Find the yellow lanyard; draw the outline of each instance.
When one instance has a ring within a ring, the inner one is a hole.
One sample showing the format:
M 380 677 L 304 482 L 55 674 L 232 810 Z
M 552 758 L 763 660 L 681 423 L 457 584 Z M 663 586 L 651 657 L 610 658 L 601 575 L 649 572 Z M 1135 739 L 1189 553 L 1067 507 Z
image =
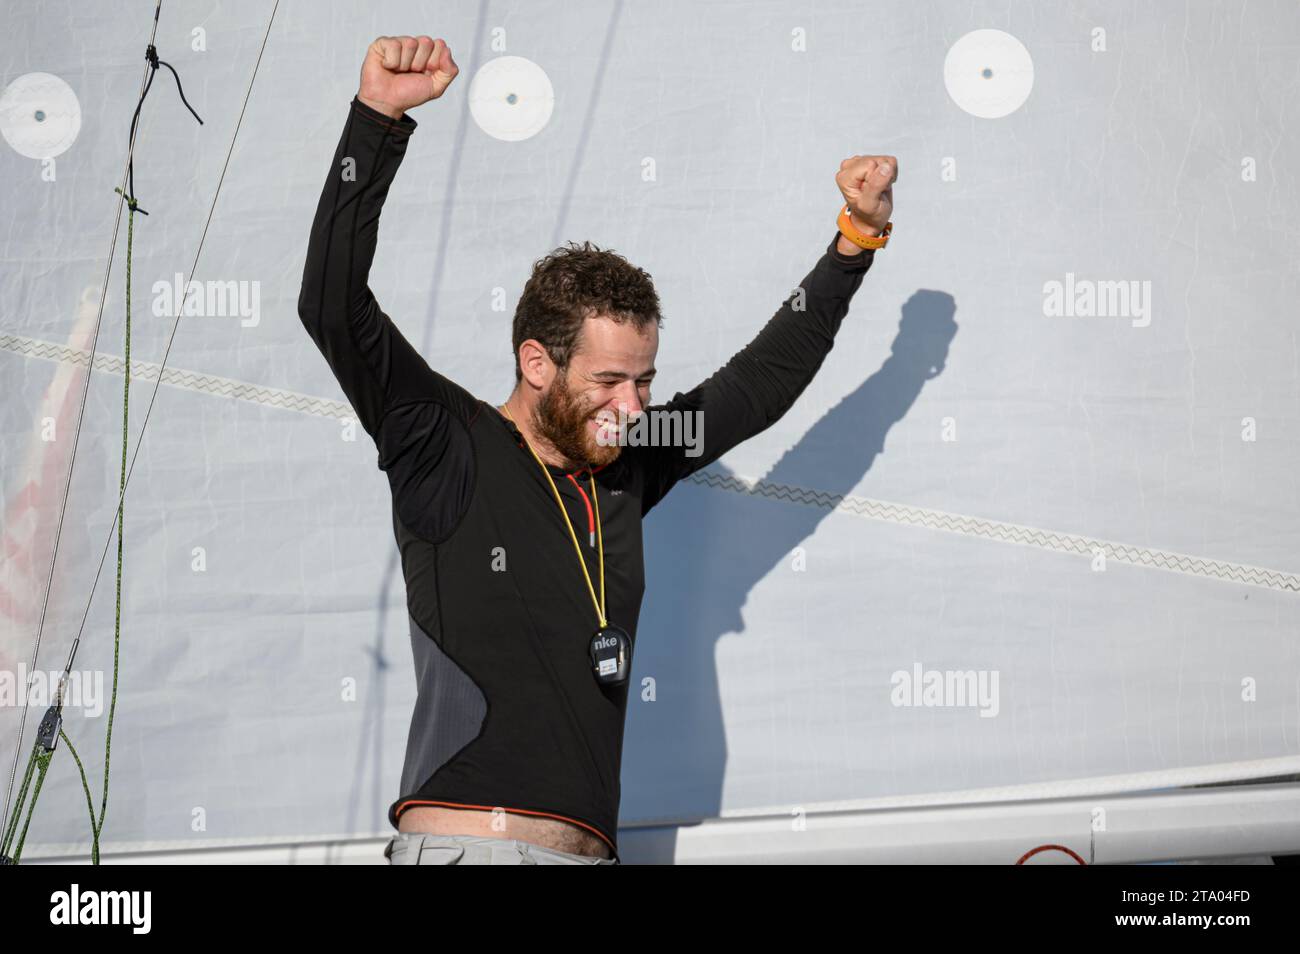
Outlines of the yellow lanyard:
M 525 442 L 549 482 L 570 533 L 577 557 L 599 618 L 602 630 L 608 625 L 604 612 L 605 600 L 605 591 L 603 567 L 603 541 L 594 473 L 587 467 L 590 478 L 598 544 L 600 585 L 600 597 L 598 601 L 571 521 L 554 481 L 542 460 L 525 436 Z M 505 405 L 500 405 L 501 410 L 513 424 L 513 419 Z

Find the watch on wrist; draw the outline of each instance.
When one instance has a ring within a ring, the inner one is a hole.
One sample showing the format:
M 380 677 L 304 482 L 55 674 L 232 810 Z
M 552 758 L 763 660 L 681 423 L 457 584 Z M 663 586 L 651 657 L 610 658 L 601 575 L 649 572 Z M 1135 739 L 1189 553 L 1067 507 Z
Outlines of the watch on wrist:
M 870 236 L 863 233 L 853 225 L 847 202 L 840 211 L 837 221 L 837 226 L 841 234 L 853 243 L 863 249 L 873 250 L 886 247 L 892 230 L 892 221 L 887 222 L 880 236 Z

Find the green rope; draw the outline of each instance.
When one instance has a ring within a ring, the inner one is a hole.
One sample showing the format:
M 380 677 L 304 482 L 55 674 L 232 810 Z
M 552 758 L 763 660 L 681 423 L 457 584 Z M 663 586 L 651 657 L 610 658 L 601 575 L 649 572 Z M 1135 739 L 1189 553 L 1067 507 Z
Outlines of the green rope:
M 84 791 L 94 839 L 92 854 L 92 863 L 99 864 L 98 839 L 101 825 L 96 823 L 93 802 L 84 766 L 76 749 L 71 740 L 61 727 L 59 734 L 66 744 L 77 765 Z
M 109 717 L 105 741 L 104 785 L 100 813 L 97 819 L 83 762 L 59 720 L 58 737 L 66 743 L 77 765 L 86 798 L 92 833 L 92 864 L 100 863 L 99 840 L 107 810 L 111 752 L 111 737 L 117 699 L 120 667 L 122 588 L 124 553 L 123 526 L 129 428 L 130 350 L 131 332 L 131 303 L 134 217 L 138 204 L 134 198 L 128 198 L 128 232 L 126 258 L 126 305 L 124 347 L 125 370 L 124 376 L 122 451 L 117 518 L 118 551 L 117 555 L 113 677 Z M 18 863 L 29 826 L 53 753 L 53 742 L 47 750 L 38 738 L 32 749 L 19 792 L 15 811 L 0 843 L 0 854 L 8 856 L 16 833 L 18 840 L 11 858 L 13 863 Z M 26 801 L 34 772 L 36 784 L 24 819 L 22 809 Z M 62 710 L 62 686 L 57 705 Z M 16 831 L 21 817 L 23 821 L 21 832 Z
M 37 765 L 39 750 L 39 745 L 34 747 L 25 770 L 24 777 L 20 789 L 15 811 L 4 834 L 3 841 L 0 845 L 0 854 L 9 856 L 9 848 L 13 841 L 21 814 L 21 807 L 24 803 L 31 781 L 32 775 Z M 28 812 L 28 820 L 30 820 L 33 804 Z M 17 856 L 14 856 L 14 862 L 17 863 Z
M 26 818 L 13 856 L 15 863 L 20 859 L 22 849 L 35 805 L 45 778 L 48 767 L 53 754 L 53 750 L 47 750 L 34 753 L 33 761 L 39 770 L 37 777 L 35 789 L 32 796 L 32 802 Z M 27 777 L 30 777 L 30 769 Z
M 122 452 L 119 489 L 118 532 L 113 682 L 105 745 L 104 785 L 100 816 L 95 831 L 94 858 L 98 864 L 98 838 L 103 826 L 107 810 L 111 740 L 118 688 L 121 628 L 123 560 L 124 498 L 127 475 L 127 461 L 129 426 L 129 395 L 131 375 L 130 353 L 131 345 L 131 326 L 132 256 L 134 216 L 137 204 L 133 197 L 129 202 L 128 231 L 126 258 L 126 277 L 124 345 L 124 378 Z
M 131 374 L 130 344 L 131 340 L 131 309 L 134 213 L 148 214 L 135 200 L 133 157 L 136 134 L 142 108 L 158 68 L 165 65 L 173 75 L 181 101 L 199 123 L 204 123 L 185 98 L 179 76 L 172 65 L 159 59 L 153 42 L 156 37 L 162 0 L 156 0 L 153 29 L 146 52 L 150 70 L 144 83 L 132 118 L 124 188 L 114 188 L 129 207 L 126 264 L 126 308 L 125 321 L 122 456 L 119 483 L 119 506 L 116 513 L 118 545 L 116 579 L 113 678 L 110 709 L 105 739 L 104 785 L 99 815 L 97 819 L 84 766 L 70 739 L 62 729 L 63 693 L 81 637 L 81 629 L 77 634 L 54 702 L 47 710 L 31 752 L 12 819 L 8 815 L 21 747 L 21 729 L 4 805 L 5 829 L 0 840 L 0 864 L 17 863 L 43 781 L 59 738 L 65 741 L 76 760 L 86 798 L 92 829 L 92 859 L 95 864 L 99 864 L 99 837 L 106 819 L 110 776 L 111 740 L 119 685 L 122 612 L 122 585 L 124 554 L 124 496 L 134 459 L 128 468 L 129 426 L 129 401 Z M 13 855 L 9 853 L 35 772 L 36 783 L 16 851 Z M 246 108 L 278 6 L 276 0 L 244 101 Z M 219 194 L 243 117 L 242 109 L 217 188 Z M 45 620 L 45 611 L 43 607 L 32 660 L 39 656 L 41 634 Z M 120 204 L 109 255 L 110 271 L 120 223 Z M 71 464 L 69 464 L 69 479 L 64 491 L 64 509 L 60 513 L 58 531 L 62 530 L 71 476 Z M 46 591 L 47 606 L 55 565 L 52 560 Z M 89 387 L 89 377 L 95 363 L 92 359 L 88 372 L 86 389 L 82 398 L 82 412 Z M 207 232 L 206 225 L 194 261 L 196 267 Z M 102 297 L 96 325 L 96 339 L 103 312 Z M 81 623 L 83 629 L 91 608 L 89 600 Z M 75 437 L 80 435 L 82 419 L 79 415 Z M 179 313 L 171 333 L 174 339 Z M 25 704 L 23 721 L 25 727 L 27 713 Z M 144 423 L 147 428 L 149 414 L 147 410 Z M 74 436 L 73 451 L 75 461 L 76 440 Z M 56 532 L 55 542 L 56 552 L 59 538 Z M 97 585 L 100 576 L 97 569 L 95 579 Z M 153 404 L 152 398 L 148 404 L 151 412 Z M 95 596 L 92 585 L 90 600 Z M 214 194 L 212 208 L 217 203 Z
M 103 792 L 99 817 L 96 818 L 83 765 L 66 734 L 60 729 L 60 736 L 66 740 L 77 762 L 87 798 L 92 831 L 92 863 L 99 864 L 99 840 L 107 810 L 111 753 L 111 738 L 118 692 L 120 659 L 123 562 L 124 562 L 124 496 L 127 474 L 129 423 L 129 394 L 131 375 L 130 353 L 132 309 L 131 305 L 134 215 L 139 203 L 131 196 L 128 200 L 128 234 L 126 246 L 126 273 L 124 351 L 124 375 L 122 451 L 119 485 L 119 506 L 117 516 L 117 554 L 113 676 L 109 718 L 106 732 Z

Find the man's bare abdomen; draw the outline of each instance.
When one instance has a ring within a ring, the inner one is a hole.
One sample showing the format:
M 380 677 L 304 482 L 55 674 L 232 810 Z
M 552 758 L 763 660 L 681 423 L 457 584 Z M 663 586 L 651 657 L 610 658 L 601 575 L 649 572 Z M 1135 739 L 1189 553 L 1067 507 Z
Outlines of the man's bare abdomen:
M 577 825 L 555 819 L 517 814 L 507 811 L 495 812 L 473 809 L 454 809 L 437 806 L 414 806 L 401 813 L 398 831 L 453 835 L 468 835 L 524 841 L 554 850 L 603 858 L 611 857 L 610 850 L 602 839 Z

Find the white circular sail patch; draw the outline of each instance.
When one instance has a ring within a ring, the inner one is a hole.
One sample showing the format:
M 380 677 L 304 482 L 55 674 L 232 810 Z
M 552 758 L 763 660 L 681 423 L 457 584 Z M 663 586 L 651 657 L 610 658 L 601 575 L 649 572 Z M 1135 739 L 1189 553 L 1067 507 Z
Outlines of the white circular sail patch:
M 469 89 L 469 108 L 474 121 L 487 134 L 504 141 L 521 141 L 534 136 L 546 126 L 554 110 L 554 91 L 548 76 L 542 68 L 532 61 L 519 56 L 502 56 L 486 62 L 475 74 Z
M 0 133 L 11 147 L 21 155 L 34 159 L 52 158 L 66 151 L 77 138 L 81 125 L 81 108 L 76 94 L 66 82 L 53 74 L 35 72 L 22 75 L 13 80 L 0 95 Z
M 1016 37 L 997 29 L 980 29 L 964 35 L 951 46 L 944 61 L 944 81 L 949 95 L 958 106 L 969 114 L 982 118 L 1000 118 L 1011 114 L 1027 100 L 1033 85 L 1033 62 L 1028 50 Z

